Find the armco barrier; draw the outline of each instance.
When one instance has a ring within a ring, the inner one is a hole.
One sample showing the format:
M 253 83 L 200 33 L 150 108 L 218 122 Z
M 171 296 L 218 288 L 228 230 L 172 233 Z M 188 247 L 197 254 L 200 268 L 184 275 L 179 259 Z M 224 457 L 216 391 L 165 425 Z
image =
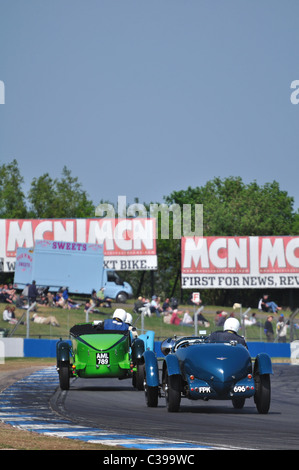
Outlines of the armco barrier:
M 290 343 L 276 343 L 254 342 L 248 342 L 247 345 L 250 353 L 252 357 L 256 357 L 257 354 L 263 352 L 267 353 L 270 357 L 275 358 L 275 357 L 284 358 L 290 358 L 291 352 Z M 163 357 L 161 350 L 161 342 L 155 342 L 155 351 L 158 357 Z
M 5 357 L 39 357 L 56 358 L 56 347 L 57 339 L 33 339 L 11 338 L 1 338 L 0 341 L 3 346 Z M 248 348 L 252 357 L 256 357 L 258 353 L 263 352 L 268 353 L 270 357 L 287 358 L 291 358 L 291 347 L 290 343 L 275 343 L 253 342 L 248 342 Z M 154 349 L 158 357 L 162 357 L 161 346 L 162 342 L 156 341 L 154 344 Z

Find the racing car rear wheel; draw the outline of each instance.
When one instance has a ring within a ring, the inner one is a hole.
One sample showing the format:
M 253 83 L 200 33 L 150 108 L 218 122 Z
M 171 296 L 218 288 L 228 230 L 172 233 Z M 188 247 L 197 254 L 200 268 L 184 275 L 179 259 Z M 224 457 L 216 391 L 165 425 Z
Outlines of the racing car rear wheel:
M 181 376 L 178 374 L 169 376 L 166 370 L 165 385 L 165 396 L 166 400 L 167 408 L 169 412 L 176 412 L 178 411 L 180 407 L 181 395 Z
M 267 414 L 269 410 L 270 406 L 271 393 L 270 384 L 270 375 L 268 374 L 261 375 L 257 372 L 254 377 L 255 381 L 256 390 L 255 394 L 254 399 L 257 409 L 260 414 Z
M 59 369 L 59 376 L 60 388 L 63 390 L 68 390 L 69 388 L 69 383 L 70 379 L 69 374 L 69 366 L 67 365 L 61 365 Z

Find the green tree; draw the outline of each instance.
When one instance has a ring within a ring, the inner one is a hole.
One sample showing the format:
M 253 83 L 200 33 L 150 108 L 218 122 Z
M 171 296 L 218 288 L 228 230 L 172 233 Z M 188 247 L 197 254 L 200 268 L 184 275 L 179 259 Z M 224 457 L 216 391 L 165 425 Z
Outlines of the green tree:
M 29 193 L 28 198 L 31 205 L 30 210 L 33 217 L 42 218 L 76 218 L 93 217 L 95 212 L 95 206 L 89 199 L 86 191 L 82 189 L 82 186 L 77 177 L 73 177 L 70 170 L 64 165 L 61 178 L 53 180 L 48 173 L 33 179 Z
M 66 166 L 63 167 L 61 180 L 56 181 L 56 205 L 55 209 L 57 212 L 57 217 L 93 217 L 95 213 L 95 206 L 88 198 L 87 192 L 81 188 L 82 186 L 77 177 L 72 177 L 71 172 Z
M 19 170 L 17 161 L 14 159 L 11 163 L 0 165 L 0 218 L 25 218 L 27 215 L 27 211 L 25 197 L 22 188 L 24 181 Z
M 245 185 L 240 177 L 230 177 L 223 180 L 216 178 L 202 187 L 190 188 L 186 190 L 174 192 L 165 199 L 168 204 L 177 203 L 182 207 L 183 204 L 203 204 L 203 236 L 219 236 L 224 235 L 228 236 L 279 235 L 288 235 L 292 233 L 295 219 L 293 207 L 294 199 L 285 192 L 280 190 L 279 185 L 276 181 L 260 186 L 255 182 Z
M 56 193 L 55 182 L 47 173 L 37 178 L 33 178 L 28 196 L 28 200 L 30 204 L 30 217 L 37 218 L 54 218 L 55 208 Z

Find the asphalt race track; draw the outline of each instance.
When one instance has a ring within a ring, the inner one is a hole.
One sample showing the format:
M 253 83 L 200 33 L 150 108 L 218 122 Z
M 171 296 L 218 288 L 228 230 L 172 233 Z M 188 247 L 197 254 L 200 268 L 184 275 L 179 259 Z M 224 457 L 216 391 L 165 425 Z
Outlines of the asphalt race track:
M 65 418 L 79 425 L 89 426 L 117 432 L 158 438 L 183 440 L 199 445 L 215 446 L 226 448 L 266 450 L 274 449 L 279 450 L 299 450 L 299 365 L 273 364 L 274 374 L 271 378 L 271 405 L 269 413 L 265 415 L 258 414 L 253 399 L 247 399 L 243 410 L 235 410 L 230 401 L 193 401 L 182 399 L 180 411 L 176 413 L 170 413 L 166 410 L 164 398 L 159 399 L 158 408 L 148 408 L 145 403 L 144 392 L 135 390 L 132 386 L 131 380 L 105 379 L 72 379 L 69 391 L 57 390 L 51 400 L 52 407 Z

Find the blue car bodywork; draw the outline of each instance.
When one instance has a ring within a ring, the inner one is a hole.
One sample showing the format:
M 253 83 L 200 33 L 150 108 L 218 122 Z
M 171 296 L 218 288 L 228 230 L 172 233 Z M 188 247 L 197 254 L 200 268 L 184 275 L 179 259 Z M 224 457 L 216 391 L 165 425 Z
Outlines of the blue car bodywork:
M 178 411 L 182 397 L 194 400 L 200 399 L 205 400 L 215 399 L 220 400 L 231 400 L 235 408 L 242 408 L 247 398 L 253 397 L 259 413 L 267 413 L 270 406 L 270 374 L 272 374 L 272 366 L 270 357 L 264 353 L 258 354 L 253 363 L 247 348 L 233 341 L 229 343 L 208 343 L 206 337 L 185 337 L 173 340 L 169 339 L 162 343 L 161 349 L 165 356 L 159 365 L 155 352 L 148 350 L 143 353 L 145 368 L 145 391 L 147 406 L 157 406 L 159 396 L 165 396 L 168 411 Z

